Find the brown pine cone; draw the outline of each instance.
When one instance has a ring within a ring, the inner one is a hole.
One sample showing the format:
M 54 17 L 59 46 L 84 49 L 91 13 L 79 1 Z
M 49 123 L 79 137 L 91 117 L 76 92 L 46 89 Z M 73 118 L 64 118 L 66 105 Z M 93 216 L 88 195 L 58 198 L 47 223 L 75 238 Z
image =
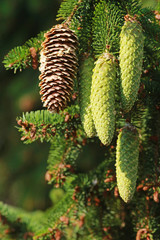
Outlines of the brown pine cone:
M 76 36 L 72 30 L 70 30 L 66 24 L 61 24 L 54 27 L 44 35 L 46 40 L 42 44 L 43 50 L 42 48 L 40 59 L 40 66 L 39 70 L 41 71 L 41 75 L 38 77 L 41 81 L 39 85 L 41 89 L 40 94 L 42 95 L 41 99 L 44 103 L 43 106 L 48 108 L 49 112 L 58 112 L 64 109 L 69 101 L 71 97 L 71 93 L 73 89 L 73 80 L 75 79 L 77 70 L 77 59 L 76 52 L 78 45 L 78 41 Z

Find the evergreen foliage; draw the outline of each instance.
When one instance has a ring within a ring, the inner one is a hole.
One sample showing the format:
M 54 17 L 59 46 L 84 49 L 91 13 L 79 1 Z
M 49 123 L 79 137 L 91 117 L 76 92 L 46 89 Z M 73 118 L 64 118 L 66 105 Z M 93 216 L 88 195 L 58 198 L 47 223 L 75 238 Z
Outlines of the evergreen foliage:
M 138 19 L 142 25 L 144 29 L 143 33 L 145 37 L 144 46 L 144 69 L 151 67 L 151 69 L 154 64 L 156 65 L 157 61 L 159 62 L 160 56 L 159 46 L 159 42 L 160 32 L 159 25 L 155 18 L 155 13 L 150 11 L 151 10 L 144 8 L 146 9 L 141 9 L 139 18 Z
M 97 5 L 94 12 L 93 23 L 92 32 L 93 30 L 93 41 L 92 46 L 93 44 L 93 50 L 96 56 L 97 56 L 103 53 L 106 48 L 107 36 L 108 33 L 107 28 L 107 22 L 106 24 L 107 16 L 106 3 L 107 2 L 103 1 L 98 4 Z
M 57 133 L 57 135 L 62 134 L 64 135 L 66 130 L 68 131 L 68 134 L 70 134 L 73 128 L 78 126 L 80 124 L 79 115 L 79 106 L 77 105 L 71 105 L 73 106 L 67 108 L 62 112 L 59 114 L 56 113 L 52 114 L 49 111 L 45 110 L 38 110 L 34 112 L 30 112 L 30 113 L 26 112 L 22 117 L 18 118 L 17 117 L 17 122 L 20 127 L 18 128 L 19 130 L 22 134 L 22 139 L 20 140 L 26 141 L 23 143 L 30 143 L 35 141 L 39 139 L 42 143 L 45 139 L 47 142 L 50 141 Z
M 93 23 L 92 32 L 93 30 L 93 41 L 92 46 L 93 44 L 93 50 L 95 55 L 98 56 L 104 52 L 106 48 L 106 44 L 112 53 L 113 51 L 117 52 L 119 49 L 119 36 L 121 27 L 123 24 L 124 19 L 123 18 L 123 12 L 122 10 L 118 8 L 118 6 L 114 4 L 110 1 L 107 4 L 105 1 L 101 1 L 101 2 L 97 4 L 94 12 Z
M 59 219 L 62 215 L 66 214 L 67 210 L 71 210 L 74 206 L 73 199 L 71 202 L 71 197 L 73 193 L 73 191 L 71 190 L 67 192 L 62 199 L 53 207 L 44 212 L 39 211 L 30 213 L 24 211 L 24 210 L 14 207 L 9 206 L 6 204 L 0 203 L 1 218 L 3 222 L 4 225 L 8 225 L 8 229 L 10 237 L 15 237 L 14 239 L 20 240 L 21 239 L 25 239 L 25 235 L 28 239 L 49 239 L 54 235 L 54 231 L 56 231 L 57 225 L 59 221 Z M 53 231 L 50 231 L 49 227 L 53 228 Z
M 91 36 L 92 26 L 91 26 L 93 14 L 93 2 L 95 2 L 91 0 L 87 0 L 85 1 L 80 1 L 80 4 L 75 13 L 71 22 L 71 26 L 77 35 L 80 44 L 79 49 L 79 54 L 86 51 L 87 53 L 88 49 L 91 49 Z
M 23 46 L 20 46 L 16 47 L 9 52 L 5 57 L 3 61 L 4 65 L 7 70 L 10 69 L 14 69 L 14 72 L 15 74 L 18 68 L 21 71 L 26 68 L 30 66 L 34 67 L 32 68 L 37 68 L 37 66 L 38 62 L 37 57 L 41 49 L 41 44 L 44 39 L 44 32 L 41 32 L 41 33 L 36 36 L 38 37 L 32 38 L 26 42 Z M 34 53 L 31 52 L 34 51 Z M 33 64 L 34 61 L 34 66 Z M 36 64 L 35 62 L 36 60 Z
M 42 222 L 41 222 L 44 217 L 44 216 L 43 212 L 39 211 L 29 213 L 21 209 L 15 207 L 9 206 L 8 205 L 1 202 L 0 203 L 0 207 L 1 217 L 3 221 L 4 225 L 8 225 L 9 230 L 10 229 L 9 233 L 12 237 L 13 234 L 13 236 L 17 234 L 19 235 L 19 239 L 23 239 L 23 236 L 25 232 L 34 232 L 39 230 L 43 226 Z
M 108 239 L 122 240 L 129 239 L 159 239 L 160 233 L 159 201 L 160 195 L 160 178 L 159 174 L 160 162 L 159 154 L 160 138 L 160 50 L 160 27 L 159 22 L 154 12 L 147 8 L 143 9 L 137 0 L 76 0 L 63 0 L 57 18 L 66 22 L 75 32 L 79 40 L 78 56 L 79 60 L 79 67 L 78 82 L 75 78 L 75 90 L 70 103 L 64 110 L 57 113 L 51 113 L 46 110 L 40 110 L 23 113 L 22 117 L 17 117 L 18 129 L 21 134 L 21 140 L 25 143 L 31 143 L 37 140 L 50 142 L 50 149 L 47 164 L 47 171 L 44 179 L 53 187 L 53 191 L 60 187 L 64 192 L 60 200 L 44 212 L 38 211 L 29 213 L 21 209 L 0 203 L 0 236 L 7 240 L 27 239 L 42 240 L 93 239 L 97 240 Z M 23 69 L 31 65 L 34 69 L 38 66 L 38 56 L 41 49 L 41 43 L 44 39 L 42 32 L 36 37 L 28 41 L 21 47 L 16 47 L 5 56 L 4 63 L 6 69 Z M 127 70 L 125 87 L 127 93 L 129 80 L 133 83 L 130 91 L 132 104 L 127 113 L 121 110 L 120 89 L 122 79 L 120 73 Z M 93 118 L 98 137 L 90 138 L 85 128 L 85 124 L 83 120 L 84 108 L 91 102 L 90 120 Z M 127 40 L 120 36 L 124 28 L 124 21 L 126 17 L 130 19 L 128 23 L 133 30 L 134 36 L 125 32 L 128 36 Z M 137 139 L 137 132 L 122 127 L 126 124 L 130 126 L 134 125 L 140 134 L 140 143 Z M 121 162 L 126 173 L 124 177 L 121 169 L 116 172 L 116 168 L 120 168 Z M 131 61 L 121 63 L 122 55 Z M 134 41 L 134 49 L 129 45 L 130 41 Z M 116 147 L 122 155 L 117 153 L 117 162 L 116 166 Z M 126 204 L 131 198 L 135 190 L 133 200 Z M 143 35 L 145 36 L 144 51 L 143 47 Z M 122 44 L 125 50 L 122 54 L 121 48 Z M 128 185 L 126 175 L 131 180 Z M 137 174 L 137 164 L 139 160 L 138 175 Z M 125 184 L 127 191 L 122 191 Z M 95 62 L 95 67 L 93 73 L 91 72 Z M 123 128 L 122 132 L 118 135 L 120 128 Z M 124 159 L 128 160 L 125 164 Z M 58 54 L 61 54 L 57 48 Z
M 36 232 L 36 236 L 32 239 L 51 239 L 51 237 L 54 237 L 54 231 L 56 231 L 58 223 L 59 223 L 60 217 L 66 214 L 67 210 L 70 210 L 70 208 L 73 208 L 74 204 L 72 200 L 71 201 L 71 197 L 73 193 L 73 191 L 69 191 L 69 192 L 65 194 L 63 198 L 53 207 L 49 209 L 45 212 L 45 217 L 43 220 L 43 227 Z
M 80 140 L 79 143 L 75 143 L 74 141 L 69 139 L 65 139 L 64 137 L 56 137 L 51 143 L 51 145 L 48 160 L 48 164 L 47 179 L 49 183 L 53 183 L 56 187 L 62 186 L 66 180 L 67 176 L 70 176 L 77 173 L 77 165 L 75 161 L 78 157 L 82 149 L 81 142 Z
M 56 138 L 55 141 L 52 142 L 50 149 L 48 160 L 48 168 L 51 172 L 54 169 L 58 162 L 59 164 L 60 160 L 60 158 L 63 162 L 63 158 L 66 146 L 65 145 L 65 139 L 61 138 L 60 139 Z
M 57 20 L 65 20 L 68 16 L 69 18 L 69 16 L 72 12 L 77 3 L 81 1 L 75 0 L 64 0 L 61 5 L 58 12 L 57 16 Z

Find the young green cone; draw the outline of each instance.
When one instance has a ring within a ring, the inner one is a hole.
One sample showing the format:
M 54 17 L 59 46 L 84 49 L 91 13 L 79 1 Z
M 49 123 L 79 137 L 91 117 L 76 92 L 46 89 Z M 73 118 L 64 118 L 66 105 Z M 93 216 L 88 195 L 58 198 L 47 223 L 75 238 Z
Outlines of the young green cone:
M 121 197 L 126 203 L 130 201 L 134 195 L 136 184 L 138 168 L 139 147 L 139 136 L 137 131 L 136 128 L 131 125 L 127 125 L 127 126 L 123 128 L 119 134 L 117 142 L 116 155 L 116 171 L 117 183 L 119 191 Z
M 126 112 L 130 111 L 134 104 L 137 98 L 137 96 L 140 84 L 140 80 L 142 69 L 143 52 L 144 44 L 144 37 L 142 28 L 138 22 L 134 19 L 129 18 L 125 23 L 122 29 L 120 36 L 120 59 L 121 81 L 121 92 L 122 106 L 124 111 Z
M 92 117 L 90 99 L 91 92 L 92 74 L 94 72 L 92 72 L 94 65 L 94 59 L 90 56 L 84 60 L 81 64 L 80 66 L 79 77 L 79 89 L 80 107 L 80 114 L 82 123 L 85 131 L 88 137 L 93 137 L 96 133 Z
M 104 145 L 109 145 L 111 142 L 114 134 L 115 124 L 115 89 L 116 69 L 112 54 L 105 52 L 98 58 L 95 67 L 93 71 L 92 81 L 91 96 L 91 102 L 92 114 L 96 130 L 99 138 Z

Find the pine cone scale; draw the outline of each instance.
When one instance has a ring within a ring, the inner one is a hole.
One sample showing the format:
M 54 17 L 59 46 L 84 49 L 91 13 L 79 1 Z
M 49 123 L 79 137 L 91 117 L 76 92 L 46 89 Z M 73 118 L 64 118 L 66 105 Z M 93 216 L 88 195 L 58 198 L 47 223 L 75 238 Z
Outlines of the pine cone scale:
M 62 25 L 59 25 L 55 26 L 55 28 L 53 28 L 48 32 L 44 34 L 44 35 L 47 41 L 48 38 L 58 38 L 62 36 L 71 37 L 72 37 L 73 41 L 74 39 L 76 43 L 77 42 L 78 45 L 78 41 L 77 37 L 74 33 L 70 31 L 70 29 L 65 28 L 64 29 Z

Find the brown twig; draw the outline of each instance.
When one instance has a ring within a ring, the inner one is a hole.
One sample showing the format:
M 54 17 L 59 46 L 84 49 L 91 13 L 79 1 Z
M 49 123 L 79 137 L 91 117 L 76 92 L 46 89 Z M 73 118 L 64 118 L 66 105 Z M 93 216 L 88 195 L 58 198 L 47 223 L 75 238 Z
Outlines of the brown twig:
M 139 229 L 136 236 L 136 240 L 141 240 L 141 238 L 142 234 L 147 233 L 147 231 L 144 227 L 143 229 Z
M 78 8 L 79 4 L 84 0 L 79 0 L 78 2 L 73 9 L 73 10 L 70 15 L 67 19 L 65 23 L 69 25 L 70 25 L 71 20 L 73 16 Z

